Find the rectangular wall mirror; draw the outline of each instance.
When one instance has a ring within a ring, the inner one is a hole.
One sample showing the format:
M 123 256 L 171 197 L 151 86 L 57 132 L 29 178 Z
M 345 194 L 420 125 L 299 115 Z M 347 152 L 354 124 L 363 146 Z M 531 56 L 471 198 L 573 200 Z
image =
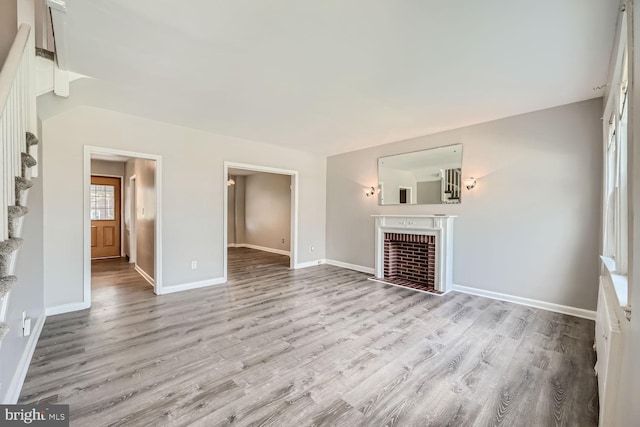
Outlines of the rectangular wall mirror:
M 456 144 L 437 148 L 378 158 L 379 204 L 384 205 L 411 204 L 456 204 L 461 202 L 462 172 L 462 144 Z

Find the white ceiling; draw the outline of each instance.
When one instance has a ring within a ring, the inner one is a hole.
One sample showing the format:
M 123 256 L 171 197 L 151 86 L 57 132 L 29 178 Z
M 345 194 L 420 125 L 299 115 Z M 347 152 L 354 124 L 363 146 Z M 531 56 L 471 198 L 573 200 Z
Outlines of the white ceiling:
M 325 154 L 348 151 L 601 96 L 603 91 L 592 89 L 606 82 L 619 0 L 473 0 L 445 1 L 440 0 L 262 1 L 185 0 L 176 3 L 153 0 L 66 0 L 69 65 L 72 71 L 103 80 L 73 84 L 71 94 L 84 102 L 223 134 L 304 149 Z

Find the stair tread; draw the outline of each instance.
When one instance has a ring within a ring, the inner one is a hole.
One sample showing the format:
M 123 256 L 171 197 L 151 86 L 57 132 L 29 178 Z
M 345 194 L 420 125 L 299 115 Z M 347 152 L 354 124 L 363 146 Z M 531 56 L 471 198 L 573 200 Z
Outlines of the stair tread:
M 17 282 L 17 277 L 15 276 L 5 276 L 0 278 L 0 298 L 4 297 L 6 294 L 10 292 Z
M 27 167 L 31 167 L 36 166 L 37 162 L 34 157 L 27 153 L 21 153 L 22 164 Z
M 0 323 L 0 341 L 5 337 L 9 329 L 8 324 L 4 323 Z
M 23 240 L 24 239 L 13 237 L 1 242 L 0 243 L 0 255 L 4 255 L 9 254 L 13 252 L 18 249 L 18 247 L 22 244 Z
M 28 208 L 23 206 L 19 206 L 15 205 L 16 206 L 9 206 L 8 209 L 8 213 L 9 219 L 13 219 L 21 217 L 27 214 L 28 212 Z
M 30 188 L 33 186 L 33 182 L 28 179 L 21 177 L 16 177 L 16 187 L 20 190 L 25 190 Z
M 39 143 L 39 139 L 32 133 L 30 132 L 26 132 L 26 141 L 27 147 L 29 147 L 35 145 Z

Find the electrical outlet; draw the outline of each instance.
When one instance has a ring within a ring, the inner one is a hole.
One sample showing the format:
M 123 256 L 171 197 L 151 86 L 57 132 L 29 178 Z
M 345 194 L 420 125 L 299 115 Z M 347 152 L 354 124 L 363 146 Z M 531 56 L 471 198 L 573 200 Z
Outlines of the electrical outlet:
M 315 247 L 314 246 L 310 246 L 309 251 L 311 252 L 315 251 Z
M 197 261 L 193 260 L 192 262 L 191 260 L 191 269 L 197 269 Z
M 27 311 L 23 311 L 22 316 L 23 335 L 24 337 L 28 337 L 30 335 L 31 331 L 31 318 L 27 317 L 26 312 Z
M 282 243 L 283 245 L 285 243 L 285 239 L 283 237 L 281 241 Z
M 30 336 L 31 332 L 31 318 L 27 317 L 24 322 L 23 327 L 23 336 L 26 337 Z

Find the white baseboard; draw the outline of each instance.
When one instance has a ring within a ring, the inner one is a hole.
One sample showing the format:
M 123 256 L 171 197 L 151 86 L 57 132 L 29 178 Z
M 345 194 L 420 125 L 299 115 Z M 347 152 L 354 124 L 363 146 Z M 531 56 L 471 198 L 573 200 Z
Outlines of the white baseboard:
M 224 277 L 219 277 L 221 278 L 216 278 L 193 282 L 170 286 L 162 286 L 162 295 L 167 294 L 189 290 L 201 288 L 216 285 L 227 283 Z
M 294 269 L 301 269 L 320 265 L 325 263 L 323 259 L 319 260 L 318 260 L 295 264 Z
M 475 288 L 453 284 L 451 290 L 460 292 L 514 303 L 555 312 L 592 320 L 596 320 L 596 312 L 589 310 L 568 306 L 537 300 L 506 294 Z
M 74 303 L 62 305 L 51 307 L 46 307 L 45 312 L 46 316 L 50 316 L 62 314 L 72 312 L 84 310 L 90 308 L 90 303 L 81 302 L 79 303 Z
M 282 255 L 290 256 L 290 252 L 288 251 L 277 249 L 260 246 L 256 245 L 243 243 L 244 244 L 229 244 L 228 247 L 244 248 L 248 248 L 262 251 L 274 253 Z
M 135 263 L 135 268 L 134 266 L 135 271 L 139 273 L 149 284 L 155 288 L 155 282 L 153 278 L 148 274 L 140 267 L 136 264 Z
M 28 371 L 29 366 L 31 361 L 47 316 L 43 313 L 37 320 L 29 337 L 21 358 L 10 384 L 4 397 L 4 404 L 16 404 L 19 398 L 22 387 Z
M 375 274 L 375 269 L 373 268 L 352 264 L 334 260 L 326 259 L 325 258 L 324 263 L 334 266 L 353 270 L 369 274 Z

